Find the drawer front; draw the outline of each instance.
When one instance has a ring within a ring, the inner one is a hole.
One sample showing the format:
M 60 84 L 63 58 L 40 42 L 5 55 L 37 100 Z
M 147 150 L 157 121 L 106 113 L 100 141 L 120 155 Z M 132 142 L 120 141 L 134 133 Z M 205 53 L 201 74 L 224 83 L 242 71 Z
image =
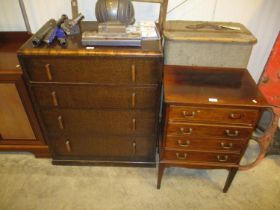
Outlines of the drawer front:
M 202 139 L 190 138 L 182 136 L 178 137 L 179 136 L 173 137 L 168 136 L 167 138 L 166 136 L 166 142 L 165 146 L 168 148 L 184 150 L 194 150 L 213 151 L 217 151 L 230 152 L 240 154 L 244 147 L 246 147 L 246 141 L 242 140 L 230 140 L 226 139 L 214 140 Z
M 173 161 L 192 162 L 208 162 L 226 164 L 231 163 L 238 164 L 240 160 L 240 155 L 234 154 L 215 153 L 201 152 L 191 152 L 181 151 L 171 150 L 167 150 L 163 152 L 163 157 L 162 155 L 161 159 L 166 160 Z
M 212 122 L 221 123 L 240 124 L 244 124 L 254 126 L 258 119 L 259 115 L 259 114 L 258 110 L 238 109 L 216 108 L 193 107 L 191 107 L 185 106 L 187 107 L 179 106 L 172 106 L 170 107 L 169 116 L 169 120 L 172 121 L 177 121 L 200 122 Z
M 176 135 L 188 137 L 202 138 L 217 139 L 225 139 L 223 138 L 232 139 L 247 139 L 251 136 L 252 132 L 252 128 L 250 127 L 232 126 L 210 125 L 201 124 L 181 123 L 169 123 L 167 129 L 167 135 Z
M 104 83 L 123 84 L 158 84 L 161 80 L 161 59 L 141 58 L 136 59 L 128 58 L 98 57 L 41 57 L 31 58 L 32 57 L 24 59 L 25 70 L 27 70 L 31 80 L 39 82 L 68 82 L 77 83 L 81 82 L 90 83 L 98 83 L 100 84 Z
M 148 161 L 154 159 L 155 149 L 155 137 L 151 136 L 147 137 L 129 137 L 95 136 L 75 136 L 67 138 L 53 138 L 49 139 L 52 146 L 53 151 L 55 157 L 66 158 L 82 159 L 93 158 L 97 160 L 123 160 Z
M 61 110 L 43 110 L 42 113 L 43 120 L 47 131 L 49 135 L 60 135 L 61 133 L 72 134 L 70 135 L 79 134 L 102 135 L 139 135 L 154 134 L 156 131 L 156 123 L 155 115 L 154 111 L 143 111 L 135 110 L 137 111 L 107 110 Z
M 33 86 L 32 90 L 35 96 L 36 100 L 40 107 L 45 108 L 51 107 L 66 108 L 106 108 L 143 109 L 154 109 L 156 105 L 159 95 L 157 86 L 153 87 L 132 87 L 98 86 Z

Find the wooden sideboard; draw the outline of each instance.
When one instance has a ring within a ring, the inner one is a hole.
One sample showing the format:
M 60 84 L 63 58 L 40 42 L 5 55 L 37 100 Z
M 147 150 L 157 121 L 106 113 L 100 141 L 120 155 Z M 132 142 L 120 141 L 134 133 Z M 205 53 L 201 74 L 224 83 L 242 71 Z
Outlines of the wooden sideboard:
M 155 166 L 155 153 L 158 134 L 158 125 L 162 72 L 163 55 L 160 40 L 148 41 L 143 41 L 142 47 L 96 47 L 92 49 L 87 49 L 81 45 L 81 35 L 69 36 L 67 48 L 62 48 L 56 44 L 49 47 L 43 45 L 38 48 L 33 48 L 30 40 L 23 45 L 18 53 L 19 59 L 24 71 L 24 78 L 33 102 L 38 117 L 51 150 L 54 164 L 94 164 Z M 96 23 L 83 22 L 82 31 L 96 28 Z
M 223 191 L 227 191 L 239 167 L 239 163 L 247 147 L 248 142 L 263 110 L 268 106 L 266 101 L 258 89 L 255 83 L 246 69 L 235 69 L 173 66 L 164 66 L 164 102 L 163 136 L 160 145 L 160 156 L 157 187 L 160 188 L 162 178 L 165 168 L 170 167 L 182 167 L 204 169 L 226 169 L 230 171 Z
M 21 45 L 31 36 L 24 32 L 0 32 L 0 106 L 0 151 L 25 151 L 32 152 L 37 157 L 50 157 L 48 147 L 45 143 L 36 117 L 25 86 L 22 78 L 22 74 L 16 54 L 16 52 Z

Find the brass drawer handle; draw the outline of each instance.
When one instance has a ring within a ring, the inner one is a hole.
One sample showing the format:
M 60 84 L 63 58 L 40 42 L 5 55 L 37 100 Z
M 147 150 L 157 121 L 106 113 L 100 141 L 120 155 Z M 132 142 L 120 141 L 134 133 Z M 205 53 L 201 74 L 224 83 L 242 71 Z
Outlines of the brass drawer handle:
M 136 80 L 136 68 L 134 63 L 131 67 L 131 76 L 132 82 L 135 82 Z
M 54 106 L 58 106 L 58 102 L 57 98 L 56 93 L 55 91 L 52 91 L 51 96 L 52 94 L 52 98 L 53 104 Z
M 59 127 L 62 131 L 64 128 L 62 117 L 63 116 L 58 116 L 57 118 L 59 126 Z
M 220 143 L 220 144 L 223 149 L 232 149 L 233 147 L 233 143 L 228 143 L 228 146 L 225 146 L 227 145 L 223 142 Z
M 232 119 L 241 119 L 241 116 L 243 116 L 239 113 L 232 113 L 228 116 Z
M 180 153 L 176 153 L 176 155 L 177 159 L 182 160 L 186 160 L 187 157 L 187 153 L 184 153 L 182 156 Z
M 136 119 L 134 117 L 132 120 L 132 127 L 135 132 L 136 129 Z
M 71 152 L 72 150 L 71 145 L 69 140 L 68 139 L 65 143 L 67 151 L 67 152 Z
M 186 131 L 186 129 L 181 127 L 180 130 L 181 134 L 182 134 L 186 135 L 184 134 L 188 135 L 192 133 L 192 128 L 188 128 L 188 131 Z
M 52 76 L 50 66 L 50 64 L 46 64 L 45 67 L 48 80 L 52 80 Z
M 224 156 L 217 155 L 217 160 L 220 162 L 226 162 L 228 159 L 228 155 L 222 155 Z
M 195 111 L 190 112 L 186 111 L 182 111 L 183 116 L 187 118 L 188 117 L 194 117 L 195 115 Z
M 178 140 L 177 143 L 179 146 L 184 147 L 188 147 L 190 145 L 190 141 L 188 140 L 186 140 L 183 144 L 183 141 L 182 140 Z
M 133 151 L 133 155 L 137 154 L 136 153 L 136 143 L 135 140 L 132 144 Z
M 232 131 L 231 131 L 227 129 L 228 130 L 225 130 L 226 135 L 230 137 L 235 137 L 239 135 L 239 131 L 238 130 Z
M 134 107 L 135 109 L 136 101 L 136 93 L 132 93 L 132 102 L 131 100 L 132 104 L 131 103 L 133 109 Z

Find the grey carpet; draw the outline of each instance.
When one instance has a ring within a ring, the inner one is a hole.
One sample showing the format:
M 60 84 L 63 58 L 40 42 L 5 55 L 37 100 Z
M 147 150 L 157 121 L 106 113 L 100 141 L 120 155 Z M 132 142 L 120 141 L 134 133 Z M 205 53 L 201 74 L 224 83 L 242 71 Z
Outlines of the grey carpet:
M 171 168 L 166 171 L 162 181 L 162 186 L 160 190 L 156 190 L 156 180 L 157 172 L 156 168 L 97 167 L 57 166 L 52 166 L 50 159 L 36 159 L 32 154 L 20 154 L 0 153 L 0 210 L 71 210 L 114 209 L 127 210 L 134 209 L 138 210 L 155 209 L 197 209 L 201 210 L 205 209 L 209 210 L 213 209 L 217 210 L 222 209 L 244 209 L 248 210 L 253 209 L 280 209 L 280 156 L 271 156 L 267 158 L 258 166 L 250 171 L 242 172 L 238 172 L 234 181 L 227 194 L 221 193 L 227 174 L 226 170 L 198 170 Z

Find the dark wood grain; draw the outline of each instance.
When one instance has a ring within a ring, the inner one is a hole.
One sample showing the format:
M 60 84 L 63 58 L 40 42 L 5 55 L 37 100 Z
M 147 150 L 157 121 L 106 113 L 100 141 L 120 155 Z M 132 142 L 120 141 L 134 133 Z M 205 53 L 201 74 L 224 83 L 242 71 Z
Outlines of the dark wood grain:
M 150 143 L 154 141 L 152 136 L 144 137 L 120 136 L 93 136 L 95 135 L 85 137 L 76 135 L 68 138 L 51 138 L 50 141 L 54 148 L 55 157 L 59 158 L 76 159 L 79 157 L 79 159 L 88 160 L 94 159 L 97 160 L 101 160 L 122 161 L 126 160 L 135 161 L 147 161 L 152 160 L 155 154 L 154 147 L 155 146 Z M 68 151 L 66 145 L 66 141 L 70 142 L 71 151 Z M 118 145 L 122 145 L 121 147 Z
M 63 109 L 59 110 L 43 110 L 42 115 L 45 125 L 50 136 L 57 133 L 68 133 L 69 135 L 80 134 L 80 135 L 85 134 L 93 136 L 96 135 L 103 135 L 107 134 L 116 135 L 126 135 L 139 134 L 137 135 L 153 134 L 156 132 L 155 119 L 155 114 L 153 110 L 149 111 L 141 111 L 137 110 L 133 111 L 121 110 L 79 110 Z M 60 116 L 62 117 L 63 129 L 61 129 L 57 118 Z M 135 118 L 136 123 L 135 130 L 133 127 L 133 121 Z
M 165 101 L 169 103 L 177 104 L 177 103 L 197 105 L 226 106 L 239 106 L 249 108 L 267 106 L 266 100 L 256 86 L 254 81 L 246 69 L 234 69 L 216 68 L 196 67 L 166 66 L 164 72 L 165 97 Z M 217 100 L 217 102 L 212 102 L 208 100 L 212 98 Z
M 136 58 L 118 57 L 119 58 L 111 57 L 60 57 L 56 56 L 54 57 L 36 57 L 36 59 L 29 58 L 24 59 L 23 64 L 27 71 L 31 81 L 42 82 L 53 82 L 76 83 L 92 83 L 105 84 L 109 83 L 114 84 L 129 84 L 133 85 L 138 84 L 158 84 L 161 80 L 161 73 L 160 69 L 161 63 L 161 59 Z M 50 80 L 46 71 L 46 66 L 47 64 L 52 78 Z M 135 65 L 135 82 L 132 78 L 132 69 Z
M 131 109 L 155 109 L 157 105 L 158 91 L 158 86 L 146 87 L 139 87 L 105 86 L 96 85 L 94 86 L 85 85 L 81 86 L 69 85 L 68 86 L 64 85 L 57 86 L 51 85 L 45 86 L 39 85 L 41 86 L 33 86 L 32 90 L 35 96 L 37 102 L 41 108 L 77 108 L 89 109 L 92 108 L 108 108 Z

